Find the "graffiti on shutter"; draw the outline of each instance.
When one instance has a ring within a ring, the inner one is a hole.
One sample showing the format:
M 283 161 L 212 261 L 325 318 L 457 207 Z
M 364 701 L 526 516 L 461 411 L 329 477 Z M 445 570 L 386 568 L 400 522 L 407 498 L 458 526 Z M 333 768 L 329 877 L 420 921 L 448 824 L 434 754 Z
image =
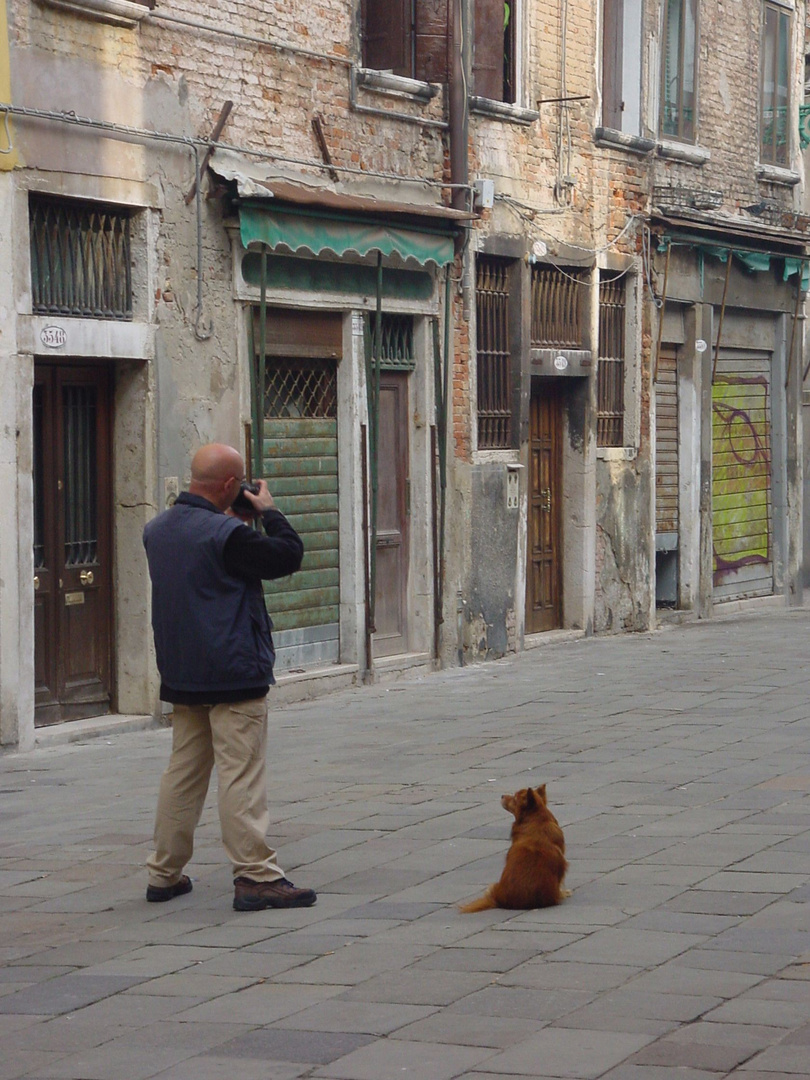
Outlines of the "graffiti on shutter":
M 712 390 L 712 478 L 713 580 L 715 601 L 772 594 L 773 590 L 770 413 L 770 368 L 769 357 L 724 359 L 719 363 Z

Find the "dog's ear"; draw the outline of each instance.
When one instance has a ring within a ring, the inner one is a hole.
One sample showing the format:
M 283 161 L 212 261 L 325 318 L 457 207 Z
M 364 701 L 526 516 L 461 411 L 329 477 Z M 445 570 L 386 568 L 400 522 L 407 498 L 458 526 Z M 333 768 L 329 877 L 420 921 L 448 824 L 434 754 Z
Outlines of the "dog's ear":
M 546 785 L 545 783 L 536 789 L 536 795 L 539 801 L 545 806 L 547 802 L 546 789 Z
M 525 792 L 524 805 L 528 811 L 537 807 L 537 799 L 534 789 L 528 788 Z

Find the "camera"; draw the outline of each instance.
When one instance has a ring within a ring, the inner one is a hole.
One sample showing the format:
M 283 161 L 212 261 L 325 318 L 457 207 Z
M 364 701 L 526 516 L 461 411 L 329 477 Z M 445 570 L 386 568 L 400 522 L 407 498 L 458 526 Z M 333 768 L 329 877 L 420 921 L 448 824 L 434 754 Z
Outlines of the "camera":
M 232 509 L 238 514 L 248 516 L 256 516 L 256 510 L 252 503 L 245 497 L 244 492 L 247 491 L 254 495 L 258 495 L 260 490 L 258 484 L 247 481 L 242 481 L 240 485 L 240 490 L 232 505 Z

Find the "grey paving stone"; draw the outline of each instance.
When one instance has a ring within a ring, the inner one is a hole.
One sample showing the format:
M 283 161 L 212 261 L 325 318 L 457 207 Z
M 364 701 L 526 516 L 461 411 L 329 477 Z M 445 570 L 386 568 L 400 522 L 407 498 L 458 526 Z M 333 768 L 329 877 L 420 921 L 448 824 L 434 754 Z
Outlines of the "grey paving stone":
M 704 943 L 707 938 L 703 935 L 687 934 L 640 930 L 631 931 L 620 928 L 604 928 L 597 931 L 585 938 L 559 949 L 557 953 L 557 958 L 588 962 L 612 963 L 619 959 L 625 964 L 649 967 L 661 963 Z
M 327 1064 L 375 1041 L 375 1036 L 361 1033 L 331 1032 L 274 1028 L 261 1028 L 237 1037 L 219 1046 L 216 1056 L 227 1056 L 235 1059 L 252 1058 L 264 1061 L 285 1061 L 308 1064 Z M 238 1074 L 238 1064 L 234 1069 Z
M 366 1033 L 370 1035 L 383 1036 L 429 1016 L 437 1011 L 438 1007 L 366 1002 L 356 1002 L 333 998 L 275 1022 L 274 1027 L 301 1030 Z
M 702 1044 L 698 1041 L 678 1042 L 667 1038 L 663 1038 L 645 1048 L 633 1057 L 632 1063 L 643 1066 L 664 1066 L 672 1068 L 689 1068 L 725 1074 L 752 1057 L 753 1049 L 743 1041 L 736 1045 Z
M 397 1003 L 405 1004 L 446 1006 L 473 993 L 491 981 L 489 973 L 449 972 L 432 972 L 426 976 L 407 970 L 376 976 L 346 991 L 343 996 L 346 1000 Z
M 556 989 L 546 993 L 526 992 L 525 988 L 498 985 L 486 987 L 456 1000 L 448 1011 L 454 1013 L 525 1019 L 540 1021 L 552 1021 L 573 1012 L 590 1001 L 594 995 L 586 991 Z
M 212 1055 L 189 1058 L 155 1074 L 155 1080 L 234 1080 L 234 1062 L 232 1058 Z M 311 1074 L 311 1066 L 279 1062 L 267 1062 L 242 1058 L 239 1062 L 238 1072 L 239 1080 L 294 1080 Z
M 647 1036 L 620 1032 L 566 1030 L 555 1027 L 548 1027 L 488 1061 L 487 1066 L 494 1074 L 506 1076 L 517 1075 L 535 1077 L 538 1063 L 548 1076 L 559 1077 L 586 1078 L 598 1076 L 631 1056 L 649 1041 Z
M 446 1044 L 488 1047 L 504 1049 L 534 1034 L 539 1026 L 536 1020 L 472 1014 L 468 1015 L 442 1011 L 398 1029 L 393 1037 Z
M 419 1042 L 395 1040 L 379 1041 L 358 1050 L 314 1072 L 312 1076 L 334 1080 L 402 1080 L 403 1074 L 410 1080 L 450 1080 L 482 1062 L 492 1058 L 493 1050 L 487 1049 Z
M 15 994 L 0 997 L 0 1013 L 15 1013 L 41 1015 L 59 1015 L 79 1009 L 94 1002 L 110 997 L 142 981 L 139 977 L 113 976 L 92 976 L 76 973 L 70 973 L 24 989 Z

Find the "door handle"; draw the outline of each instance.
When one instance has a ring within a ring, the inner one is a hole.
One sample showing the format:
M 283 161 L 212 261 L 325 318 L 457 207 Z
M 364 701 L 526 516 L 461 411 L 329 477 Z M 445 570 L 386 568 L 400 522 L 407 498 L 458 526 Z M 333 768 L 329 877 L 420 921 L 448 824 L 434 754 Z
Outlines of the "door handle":
M 545 512 L 551 512 L 551 488 L 544 488 L 540 490 L 540 503 L 541 509 Z
M 94 575 L 92 571 L 87 570 L 80 573 L 80 580 L 83 585 L 88 586 L 93 584 L 94 579 Z
M 40 585 L 40 579 L 38 575 L 35 575 L 33 580 L 34 590 L 36 591 L 39 589 Z

